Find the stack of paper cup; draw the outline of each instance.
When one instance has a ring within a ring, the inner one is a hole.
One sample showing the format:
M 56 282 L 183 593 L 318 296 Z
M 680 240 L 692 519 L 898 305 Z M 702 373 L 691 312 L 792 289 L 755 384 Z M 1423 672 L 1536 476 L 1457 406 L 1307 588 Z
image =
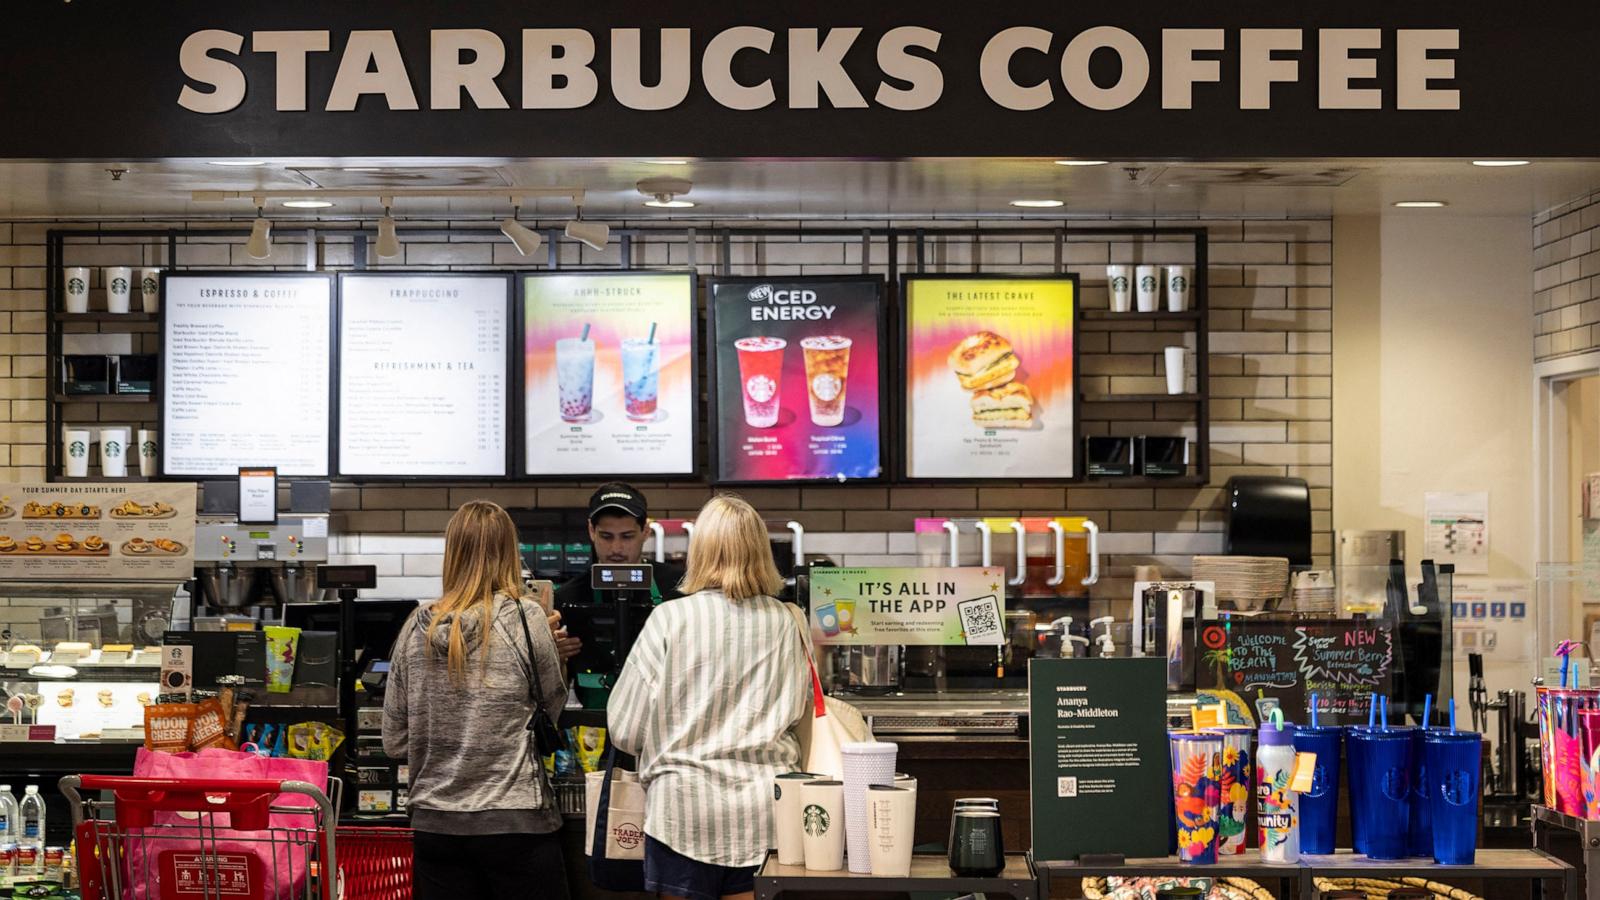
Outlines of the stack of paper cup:
M 774 781 L 774 819 L 778 863 L 785 865 L 800 865 L 805 862 L 804 849 L 804 810 L 801 787 L 808 782 L 820 780 L 819 776 L 808 773 L 786 773 L 776 777 Z
M 146 267 L 135 270 L 136 292 L 140 298 L 142 311 L 146 313 L 154 313 L 158 311 L 159 305 L 159 277 L 161 272 L 159 268 Z
M 1132 307 L 1133 285 L 1133 276 L 1132 267 L 1125 265 L 1111 265 L 1106 267 L 1110 310 L 1119 313 L 1131 312 Z
M 1160 266 L 1150 265 L 1141 265 L 1136 267 L 1135 292 L 1138 312 L 1156 312 L 1161 294 L 1162 271 Z
M 845 817 L 849 871 L 858 874 L 871 874 L 871 862 L 867 800 L 868 788 L 872 785 L 894 785 L 897 744 L 885 742 L 853 742 L 844 744 L 841 749 L 844 769 L 845 801 Z
M 63 291 L 65 311 L 69 313 L 84 313 L 88 312 L 90 276 L 90 269 L 86 267 L 66 267 L 64 271 Z
M 106 291 L 108 313 L 128 313 L 130 309 L 130 300 L 133 289 L 133 271 L 130 267 L 118 266 L 104 268 L 103 277 Z
M 88 473 L 89 455 L 93 440 L 93 433 L 86 429 L 69 429 L 62 429 L 64 471 L 68 477 L 85 478 Z
M 137 455 L 139 466 L 139 475 L 149 477 L 156 475 L 158 431 L 154 429 L 139 429 L 138 434 Z M 131 448 L 130 453 L 135 452 Z
M 102 475 L 106 477 L 125 477 L 127 473 L 127 450 L 132 429 L 124 426 L 118 426 L 100 429 Z

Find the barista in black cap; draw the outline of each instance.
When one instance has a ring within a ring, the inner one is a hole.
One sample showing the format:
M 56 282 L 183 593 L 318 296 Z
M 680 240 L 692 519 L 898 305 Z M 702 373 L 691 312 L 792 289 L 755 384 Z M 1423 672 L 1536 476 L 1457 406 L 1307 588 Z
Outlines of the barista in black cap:
M 656 604 L 681 596 L 676 589 L 684 574 L 682 569 L 667 563 L 658 563 L 645 559 L 643 549 L 649 533 L 647 526 L 647 504 L 644 495 L 630 485 L 618 482 L 602 485 L 591 495 L 588 512 L 588 530 L 596 564 L 627 565 L 651 564 L 653 568 L 652 600 Z M 560 610 L 611 602 L 610 598 L 590 587 L 590 579 L 586 573 L 571 579 L 555 591 L 555 607 Z M 593 643 L 573 616 L 568 622 L 570 637 Z M 588 660 L 587 655 L 579 651 L 579 658 L 573 662 L 576 671 L 583 671 Z

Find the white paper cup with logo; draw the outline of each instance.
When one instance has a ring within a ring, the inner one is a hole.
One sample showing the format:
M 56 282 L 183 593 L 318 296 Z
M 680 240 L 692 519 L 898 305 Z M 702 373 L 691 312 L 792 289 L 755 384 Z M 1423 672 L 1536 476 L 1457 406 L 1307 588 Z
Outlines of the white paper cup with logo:
M 140 476 L 151 477 L 156 475 L 158 431 L 153 429 L 140 429 L 137 433 L 138 438 L 136 448 L 138 458 Z
M 1131 266 L 1123 265 L 1111 265 L 1106 267 L 1108 292 L 1110 301 L 1110 311 L 1118 313 L 1130 312 L 1132 308 L 1133 288 L 1133 271 Z
M 1157 312 L 1161 293 L 1162 272 L 1160 266 L 1150 265 L 1141 265 L 1136 268 L 1135 290 L 1138 312 Z
M 66 476 L 78 478 L 86 477 L 88 473 L 89 457 L 94 434 L 88 429 L 62 429 L 64 469 Z
M 159 284 L 160 268 L 137 268 L 135 272 L 135 289 L 140 298 L 142 312 L 152 314 L 158 311 L 159 305 Z
M 112 266 L 103 269 L 103 277 L 107 300 L 107 310 L 111 313 L 128 313 L 130 309 L 130 301 L 133 288 L 133 271 L 130 267 Z
M 1165 267 L 1167 312 L 1185 312 L 1189 307 L 1189 300 L 1193 277 L 1193 267 L 1186 265 L 1174 265 Z
M 90 269 L 86 267 L 66 267 L 64 271 L 63 289 L 64 310 L 69 313 L 84 313 L 88 312 L 90 276 Z
M 127 473 L 127 451 L 131 429 L 124 426 L 100 429 L 101 457 L 102 475 L 106 477 L 125 477 Z
M 1164 349 L 1166 382 L 1167 381 L 1167 394 L 1176 395 L 1185 393 L 1186 379 L 1186 360 L 1187 348 L 1183 346 L 1169 346 Z
M 803 784 L 800 789 L 802 809 L 803 844 L 804 864 L 806 869 L 816 871 L 838 871 L 844 868 L 845 860 L 844 786 L 841 780 L 817 780 Z
M 773 782 L 774 806 L 774 818 L 778 863 L 785 865 L 801 865 L 805 862 L 804 849 L 804 809 L 801 796 L 802 785 L 820 779 L 819 775 L 797 772 L 778 775 Z

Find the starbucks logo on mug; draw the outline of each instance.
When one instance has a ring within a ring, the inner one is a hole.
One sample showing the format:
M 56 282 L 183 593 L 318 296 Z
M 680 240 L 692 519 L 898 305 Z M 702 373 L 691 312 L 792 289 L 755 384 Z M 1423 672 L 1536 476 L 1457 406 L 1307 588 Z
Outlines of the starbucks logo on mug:
M 1140 279 L 1139 285 L 1141 290 L 1149 292 L 1157 290 L 1158 280 L 1153 276 L 1145 276 Z
M 1310 796 L 1319 797 L 1327 793 L 1329 786 L 1329 779 L 1326 765 L 1319 763 L 1314 767 L 1312 789 L 1306 794 Z
M 1188 286 L 1187 279 L 1181 275 L 1174 275 L 1170 280 L 1169 284 L 1171 292 L 1180 293 L 1186 290 Z
M 87 455 L 87 445 L 82 441 L 74 441 L 69 444 L 68 453 L 70 457 L 77 458 L 81 458 Z
M 69 293 L 76 294 L 81 294 L 86 292 L 87 288 L 87 284 L 84 279 L 77 277 L 71 277 L 67 283 L 67 289 Z
M 104 441 L 103 447 L 106 455 L 114 457 L 121 455 L 123 448 L 119 441 L 114 440 Z
M 1441 796 L 1452 806 L 1464 806 L 1477 803 L 1476 792 L 1473 788 L 1471 776 L 1468 772 L 1457 770 L 1445 773 L 1439 780 L 1438 787 Z
M 118 277 L 112 280 L 111 289 L 114 293 L 126 293 L 129 289 L 129 283 L 126 278 Z
M 158 283 L 156 277 L 146 277 L 142 282 L 142 292 L 149 294 L 153 294 L 157 292 L 158 288 Z
M 813 837 L 820 837 L 828 833 L 831 822 L 828 812 L 820 805 L 813 804 L 805 807 L 803 821 L 804 832 Z
M 1407 772 L 1403 769 L 1395 768 L 1387 771 L 1382 777 L 1381 785 L 1384 795 L 1391 800 L 1399 801 L 1407 799 L 1409 791 Z
M 1122 275 L 1118 275 L 1111 278 L 1110 283 L 1110 289 L 1115 292 L 1126 292 L 1129 288 L 1129 282 L 1127 276 Z

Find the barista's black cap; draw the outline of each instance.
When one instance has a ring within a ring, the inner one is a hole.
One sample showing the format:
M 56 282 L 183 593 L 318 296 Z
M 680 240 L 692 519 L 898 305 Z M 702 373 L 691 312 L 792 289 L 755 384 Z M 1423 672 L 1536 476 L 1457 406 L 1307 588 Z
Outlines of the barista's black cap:
M 642 523 L 647 519 L 647 503 L 645 497 L 630 485 L 623 483 L 608 483 L 598 488 L 590 498 L 589 505 L 588 518 L 592 522 L 600 515 L 607 512 L 619 512 L 637 519 Z

